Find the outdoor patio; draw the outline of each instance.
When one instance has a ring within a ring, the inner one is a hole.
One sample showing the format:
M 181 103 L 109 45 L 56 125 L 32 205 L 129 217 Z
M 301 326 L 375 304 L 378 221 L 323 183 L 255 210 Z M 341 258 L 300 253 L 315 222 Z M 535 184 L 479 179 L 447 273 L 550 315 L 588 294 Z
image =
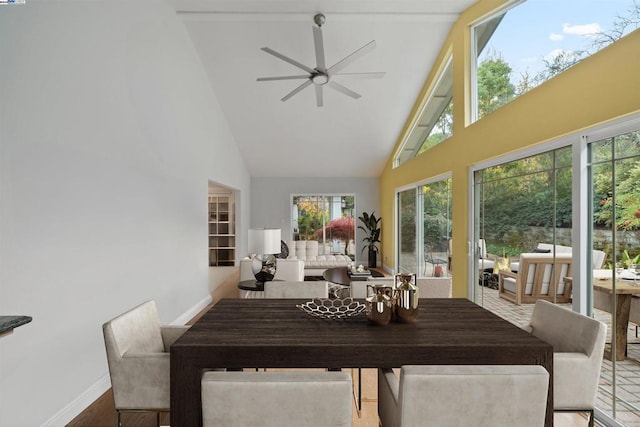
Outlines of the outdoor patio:
M 630 427 L 640 427 L 640 338 L 636 337 L 636 326 L 630 323 L 628 330 L 628 357 L 623 361 L 617 361 L 615 368 L 617 389 L 616 390 L 616 419 Z M 477 302 L 494 313 L 520 327 L 525 327 L 528 323 L 531 316 L 534 304 L 523 304 L 519 306 L 498 297 L 498 291 L 482 286 Z M 602 367 L 597 407 L 612 415 L 612 394 L 613 366 L 611 361 L 604 359 Z M 611 314 L 596 309 L 595 317 L 608 325 L 607 343 L 611 343 Z M 559 304 L 569 307 L 571 304 Z

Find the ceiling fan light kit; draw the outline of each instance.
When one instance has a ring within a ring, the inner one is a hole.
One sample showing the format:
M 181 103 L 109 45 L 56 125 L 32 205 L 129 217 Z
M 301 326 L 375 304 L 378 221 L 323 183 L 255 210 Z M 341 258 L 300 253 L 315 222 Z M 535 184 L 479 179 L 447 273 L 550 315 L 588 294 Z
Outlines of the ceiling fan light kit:
M 375 48 L 375 40 L 368 43 L 328 68 L 325 63 L 322 29 L 322 25 L 327 21 L 323 14 L 319 13 L 314 16 L 313 34 L 316 62 L 316 68 L 311 68 L 301 63 L 267 47 L 260 48 L 265 52 L 309 73 L 305 75 L 296 75 L 269 77 L 259 77 L 256 81 L 299 80 L 305 80 L 304 82 L 283 97 L 281 101 L 286 101 L 313 83 L 316 94 L 316 102 L 318 107 L 323 107 L 323 89 L 324 85 L 352 98 L 357 99 L 362 96 L 332 79 L 336 77 L 365 78 L 382 78 L 385 72 L 351 73 L 338 73 L 343 69 L 362 56 Z

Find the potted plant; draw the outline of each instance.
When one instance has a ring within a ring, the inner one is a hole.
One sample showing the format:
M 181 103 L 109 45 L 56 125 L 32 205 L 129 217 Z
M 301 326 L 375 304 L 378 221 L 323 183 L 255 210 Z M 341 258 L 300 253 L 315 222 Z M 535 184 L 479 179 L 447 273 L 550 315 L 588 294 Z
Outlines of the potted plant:
M 362 240 L 366 243 L 362 249 L 361 254 L 363 253 L 365 249 L 368 249 L 368 260 L 369 268 L 376 268 L 378 247 L 374 244 L 381 241 L 379 239 L 381 230 L 379 224 L 382 218 L 376 218 L 375 212 L 372 212 L 370 216 L 367 212 L 363 212 L 359 219 L 365 226 L 361 225 L 357 227 L 369 235 Z

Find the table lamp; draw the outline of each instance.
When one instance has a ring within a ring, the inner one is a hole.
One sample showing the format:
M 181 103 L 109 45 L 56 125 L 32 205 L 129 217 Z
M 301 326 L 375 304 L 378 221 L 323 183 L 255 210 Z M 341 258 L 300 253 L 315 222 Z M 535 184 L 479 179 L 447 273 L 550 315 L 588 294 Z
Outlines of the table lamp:
M 250 229 L 248 235 L 249 245 L 249 254 L 255 254 L 252 260 L 252 269 L 255 277 L 258 283 L 262 283 L 273 280 L 276 273 L 276 259 L 274 255 L 281 252 L 281 229 Z

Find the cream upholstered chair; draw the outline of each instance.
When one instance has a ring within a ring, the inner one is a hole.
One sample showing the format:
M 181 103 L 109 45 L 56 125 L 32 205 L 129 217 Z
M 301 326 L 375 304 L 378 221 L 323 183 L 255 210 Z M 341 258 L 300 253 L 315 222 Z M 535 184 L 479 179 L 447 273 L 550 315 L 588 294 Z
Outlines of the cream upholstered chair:
M 503 271 L 498 271 L 498 292 L 500 297 L 515 303 L 519 305 L 523 303 L 533 303 L 540 299 L 564 303 L 571 301 L 571 286 L 565 286 L 564 278 L 570 276 L 572 271 L 572 253 L 521 253 L 518 273 Z
M 147 411 L 156 412 L 158 425 L 160 412 L 169 412 L 170 403 L 170 360 L 169 347 L 190 327 L 186 326 L 161 326 L 155 302 L 148 301 L 103 324 L 103 332 L 112 387 L 117 415 L 117 423 L 119 427 L 121 412 L 136 411 Z
M 485 427 L 504 426 L 537 427 L 544 426 L 549 379 L 549 373 L 540 365 L 430 365 L 426 366 L 408 365 L 401 368 L 399 381 L 392 369 L 380 369 L 378 375 L 378 411 L 382 427 L 407 427 L 431 425 L 442 427 L 468 426 Z
M 203 427 L 233 427 L 258 426 L 265 427 L 296 426 L 301 427 L 352 426 L 352 406 L 351 402 L 352 384 L 350 374 L 341 372 L 206 372 L 202 379 L 202 401 Z
M 416 285 L 418 288 L 419 298 L 452 298 L 452 281 L 451 277 L 418 277 L 416 280 Z
M 328 283 L 325 281 L 303 281 L 297 282 L 275 281 L 270 281 L 264 283 L 264 298 L 328 298 Z
M 554 364 L 553 381 L 554 411 L 590 412 L 590 427 L 594 424 L 593 414 L 597 392 L 605 343 L 607 327 L 604 323 L 562 307 L 540 299 L 535 305 L 528 329 L 533 335 L 551 344 L 554 349 Z

